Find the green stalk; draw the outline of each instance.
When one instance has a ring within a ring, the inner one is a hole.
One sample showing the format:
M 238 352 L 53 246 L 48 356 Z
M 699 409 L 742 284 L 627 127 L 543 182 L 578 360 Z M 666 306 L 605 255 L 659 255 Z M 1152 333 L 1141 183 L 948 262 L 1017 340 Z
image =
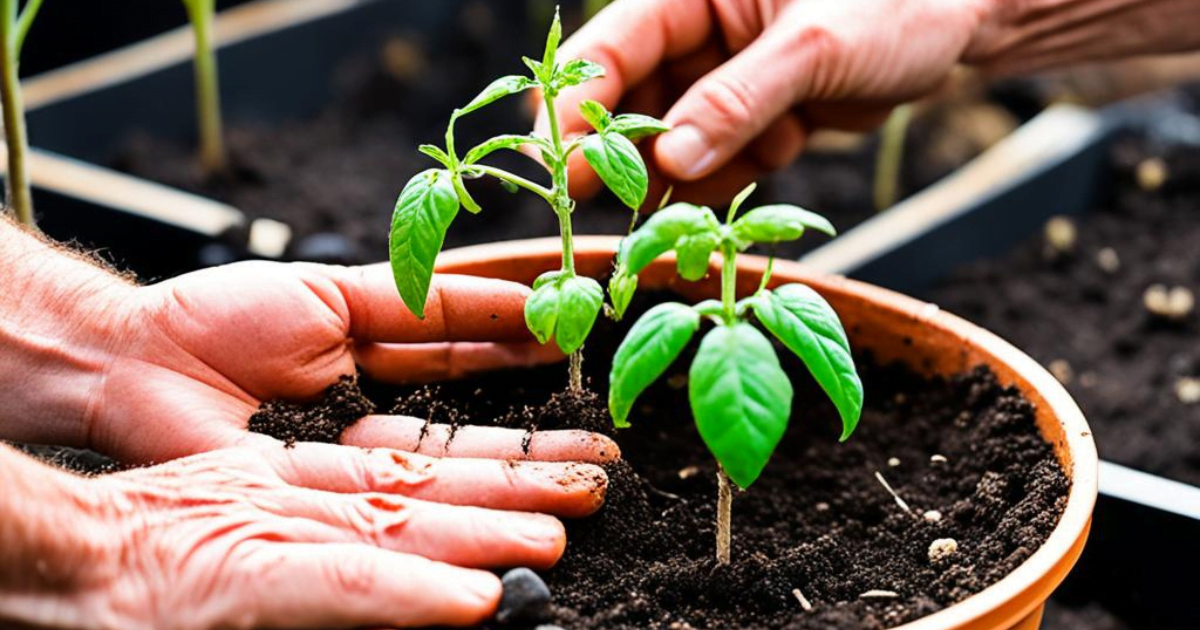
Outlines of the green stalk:
M 562 243 L 562 271 L 569 276 L 575 276 L 572 221 L 573 203 L 569 196 L 567 164 L 567 154 L 564 147 L 554 100 L 556 95 L 549 90 L 543 90 L 543 96 L 550 128 L 550 137 L 555 158 L 552 167 L 551 205 L 559 220 Z M 582 346 L 569 357 L 569 390 L 577 393 L 583 391 L 582 375 L 583 351 Z
M 218 85 L 218 71 L 212 43 L 212 28 L 215 9 L 215 0 L 183 0 L 192 25 L 195 42 L 194 68 L 199 136 L 199 162 L 205 174 L 212 175 L 225 172 L 228 166 L 228 158 L 223 138 L 221 109 Z
M 736 323 L 736 250 L 733 245 L 727 244 L 722 246 L 722 252 L 723 260 L 721 276 L 721 295 L 723 310 L 723 318 L 726 325 L 731 326 Z
M 32 195 L 26 160 L 29 150 L 19 75 L 19 58 L 25 37 L 41 4 L 41 0 L 31 0 L 23 11 L 18 12 L 18 0 L 0 0 L 0 100 L 2 104 L 8 165 L 6 179 L 6 204 L 13 209 L 18 220 L 25 225 L 34 226 Z
M 912 105 L 905 104 L 895 108 L 887 120 L 881 133 L 881 141 L 877 152 L 874 188 L 874 202 L 877 211 L 882 211 L 892 206 L 896 201 L 907 130 L 912 117 Z

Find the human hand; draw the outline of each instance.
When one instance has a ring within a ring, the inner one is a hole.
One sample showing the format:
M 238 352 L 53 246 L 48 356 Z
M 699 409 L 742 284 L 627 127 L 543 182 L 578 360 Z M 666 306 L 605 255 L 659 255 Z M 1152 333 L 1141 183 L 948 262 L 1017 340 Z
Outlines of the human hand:
M 403 306 L 386 265 L 352 268 L 317 265 L 252 262 L 199 271 L 154 285 L 135 289 L 123 308 L 125 325 L 86 423 L 87 446 L 128 462 L 151 463 L 245 443 L 248 419 L 263 400 L 315 398 L 342 375 L 355 373 L 356 363 L 372 376 L 388 381 L 420 381 L 450 378 L 481 370 L 558 360 L 562 354 L 534 343 L 524 324 L 523 303 L 529 289 L 515 283 L 457 276 L 435 276 L 424 320 L 418 320 Z M 438 455 L 566 461 L 600 461 L 617 458 L 619 451 L 608 438 L 580 431 L 547 432 L 534 435 L 527 454 L 521 447 L 521 433 L 470 427 L 457 431 L 450 452 L 444 452 L 450 431 L 432 426 L 422 440 L 422 419 L 370 415 L 343 433 L 343 444 L 368 447 L 381 446 Z
M 850 2 L 799 0 L 619 0 L 606 8 L 563 44 L 561 58 L 583 57 L 606 66 L 607 76 L 564 92 L 561 114 L 567 133 L 587 130 L 576 103 L 594 98 L 609 107 L 663 117 L 673 128 L 652 143 L 650 165 L 668 180 L 687 183 L 675 188 L 681 199 L 724 200 L 764 172 L 780 168 L 797 157 L 811 131 L 823 127 L 853 130 L 869 129 L 883 121 L 893 106 L 937 88 L 966 51 L 987 7 L 985 0 L 866 0 Z M 580 161 L 570 175 L 585 190 L 595 187 L 595 177 Z M 544 111 L 539 113 L 539 127 L 545 127 Z
M 135 630 L 281 627 L 318 628 L 396 627 L 477 624 L 492 614 L 502 592 L 497 576 L 476 568 L 511 566 L 549 567 L 566 546 L 562 524 L 552 516 L 505 510 L 528 510 L 580 517 L 598 508 L 606 480 L 600 467 L 582 464 L 432 458 L 386 449 L 365 450 L 305 442 L 288 449 L 253 444 L 179 459 L 166 464 L 90 479 L 77 478 L 40 466 L 10 451 L 0 452 L 0 473 L 11 473 L 3 504 L 12 509 L 10 523 L 1 529 L 11 565 L 0 569 L 0 619 L 30 626 Z

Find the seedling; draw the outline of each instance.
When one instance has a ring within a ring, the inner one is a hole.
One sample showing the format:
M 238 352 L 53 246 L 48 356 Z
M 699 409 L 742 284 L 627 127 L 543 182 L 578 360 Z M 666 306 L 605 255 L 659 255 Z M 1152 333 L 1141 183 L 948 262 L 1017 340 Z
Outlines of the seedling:
M 25 115 L 19 77 L 19 60 L 24 41 L 42 4 L 42 0 L 29 0 L 23 8 L 18 8 L 19 0 L 0 0 L 0 86 L 0 96 L 2 100 L 4 129 L 8 163 L 6 181 L 6 205 L 13 210 L 18 220 L 25 225 L 34 226 L 32 195 L 26 161 L 29 150 L 25 121 Z
M 900 176 L 906 139 L 913 112 L 911 104 L 903 104 L 894 109 L 882 129 L 880 143 L 877 153 L 873 195 L 876 211 L 883 211 L 895 204 L 898 193 Z
M 596 131 L 567 141 L 561 133 L 555 101 L 562 90 L 604 75 L 604 68 L 584 59 L 558 60 L 557 52 L 562 33 L 560 20 L 556 11 L 541 61 L 523 58 L 533 76 L 511 75 L 495 80 L 465 106 L 452 112 L 445 136 L 445 149 L 425 144 L 419 149 L 442 166 L 424 171 L 409 180 L 396 202 L 389 241 L 390 260 L 397 288 L 408 309 L 422 318 L 435 260 L 442 247 L 446 232 L 461 207 L 475 214 L 482 210 L 467 190 L 464 182 L 486 176 L 496 178 L 509 190 L 523 189 L 541 197 L 558 217 L 562 242 L 562 268 L 539 276 L 525 305 L 526 325 L 542 344 L 553 338 L 564 353 L 570 355 L 569 381 L 571 390 L 582 391 L 582 347 L 603 305 L 603 289 L 597 281 L 575 273 L 571 216 L 576 206 L 568 193 L 567 158 L 578 149 L 603 182 L 623 203 L 637 210 L 647 195 L 648 179 L 647 169 L 632 141 L 667 130 L 665 124 L 653 118 L 631 114 L 614 116 L 596 101 L 584 101 L 580 107 L 583 117 Z M 540 88 L 549 120 L 549 138 L 536 135 L 501 135 L 482 142 L 460 157 L 455 148 L 454 130 L 458 119 L 498 100 L 533 88 Z M 548 187 L 503 170 L 480 162 L 498 149 L 518 150 L 524 146 L 538 152 L 551 178 Z
M 209 176 L 227 171 L 228 160 L 223 137 L 221 108 L 218 85 L 218 74 L 212 35 L 215 10 L 215 0 L 182 0 L 191 22 L 195 42 L 194 73 L 199 140 L 199 162 L 204 173 Z
M 759 477 L 788 425 L 794 391 L 769 339 L 750 322 L 751 312 L 761 325 L 801 359 L 837 409 L 842 421 L 842 441 L 849 437 L 859 421 L 864 394 L 845 332 L 833 308 L 814 290 L 798 283 L 768 289 L 772 266 L 769 262 L 756 293 L 737 301 L 736 255 L 756 243 L 773 244 L 798 239 L 807 228 L 834 235 L 834 228 L 824 217 L 792 205 L 770 205 L 754 208 L 735 220 L 739 207 L 753 190 L 753 185 L 734 198 L 723 225 L 710 208 L 677 202 L 656 213 L 621 243 L 617 258 L 617 269 L 608 287 L 618 316 L 624 313 L 636 288 L 637 275 L 659 255 L 675 251 L 678 275 L 692 282 L 707 274 L 711 254 L 721 252 L 721 300 L 707 300 L 692 306 L 667 302 L 651 308 L 634 324 L 616 352 L 610 377 L 609 407 L 617 427 L 627 427 L 629 414 L 637 397 L 669 368 L 708 317 L 715 325 L 702 339 L 688 374 L 689 402 L 701 437 L 718 462 L 718 500 L 717 561 L 729 563 L 732 483 L 745 490 Z

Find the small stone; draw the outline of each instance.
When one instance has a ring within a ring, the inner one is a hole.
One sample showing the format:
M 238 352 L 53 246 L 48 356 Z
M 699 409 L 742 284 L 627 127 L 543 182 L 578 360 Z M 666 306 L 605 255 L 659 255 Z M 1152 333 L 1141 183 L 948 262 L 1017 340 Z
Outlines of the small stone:
M 863 598 L 898 598 L 899 594 L 894 591 L 878 589 L 873 589 L 863 593 L 858 597 Z
M 1111 274 L 1116 273 L 1120 267 L 1120 259 L 1117 253 L 1113 248 L 1106 247 L 1099 250 L 1096 255 L 1096 263 L 1099 268 L 1105 272 Z
M 820 512 L 825 512 L 830 510 L 830 505 L 825 502 L 819 502 L 815 505 L 815 509 Z
M 496 620 L 503 624 L 513 623 L 530 625 L 546 620 L 551 602 L 551 593 L 543 580 L 534 571 L 523 567 L 510 570 L 502 578 L 503 591 L 496 615 Z
M 946 559 L 954 555 L 958 549 L 958 544 L 956 540 L 948 538 L 934 540 L 931 544 L 928 550 L 928 555 L 930 562 L 936 563 Z
M 943 455 L 939 454 L 935 454 L 930 457 L 930 464 L 943 464 L 948 462 L 948 459 Z
M 300 240 L 296 245 L 292 253 L 295 260 L 332 264 L 347 265 L 359 264 L 363 261 L 356 244 L 346 236 L 335 233 L 315 233 Z
M 1073 371 L 1070 365 L 1066 360 L 1061 359 L 1057 359 L 1050 362 L 1048 369 L 1061 384 L 1068 385 L 1073 379 Z
M 1051 254 L 1058 254 L 1069 253 L 1074 250 L 1077 234 L 1074 222 L 1069 218 L 1062 216 L 1056 216 L 1047 221 L 1044 227 L 1044 236 L 1046 244 Z
M 1180 402 L 1191 405 L 1192 404 L 1200 403 L 1200 378 L 1188 377 L 1182 377 L 1177 380 L 1175 384 L 1175 393 Z
M 698 467 L 693 465 L 694 466 L 688 466 L 684 468 L 679 470 L 677 474 L 680 479 L 685 480 L 697 475 L 700 471 Z
M 680 390 L 686 387 L 688 382 L 688 377 L 687 373 L 680 373 L 670 376 L 667 380 L 667 384 L 671 389 Z
M 931 522 L 938 522 L 943 518 L 940 512 L 936 510 L 929 510 L 923 513 L 924 520 Z
M 887 460 L 888 467 L 899 467 L 901 464 L 901 460 L 895 457 L 892 457 Z
M 1161 158 L 1153 157 L 1142 161 L 1137 165 L 1136 172 L 1136 179 L 1139 187 L 1144 191 L 1151 192 L 1159 189 L 1166 181 L 1168 177 L 1168 169 L 1166 164 Z
M 1146 289 L 1143 295 L 1143 304 L 1147 311 L 1157 317 L 1174 321 L 1181 321 L 1190 315 L 1194 308 L 1194 296 L 1191 290 L 1181 286 L 1168 287 L 1162 284 L 1154 284 Z

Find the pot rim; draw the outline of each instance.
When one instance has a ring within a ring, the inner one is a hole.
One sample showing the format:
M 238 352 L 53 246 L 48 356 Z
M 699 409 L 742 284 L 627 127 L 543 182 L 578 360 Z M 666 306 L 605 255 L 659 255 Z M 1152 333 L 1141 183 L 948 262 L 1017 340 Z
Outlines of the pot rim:
M 822 293 L 835 293 L 880 307 L 893 317 L 915 317 L 923 325 L 933 327 L 979 349 L 980 353 L 1008 366 L 1042 397 L 1042 404 L 1062 428 L 1069 460 L 1065 467 L 1072 482 L 1063 515 L 1048 538 L 1028 559 L 994 584 L 945 609 L 897 627 L 892 630 L 927 630 L 974 627 L 977 622 L 1015 624 L 1036 610 L 1072 568 L 1086 539 L 1098 491 L 1098 457 L 1092 434 L 1081 411 L 1060 382 L 1032 358 L 998 336 L 932 304 L 848 278 L 820 273 L 790 260 L 775 261 L 775 277 L 787 276 L 811 286 Z M 437 271 L 446 273 L 467 272 L 489 261 L 510 261 L 523 258 L 552 260 L 561 255 L 561 240 L 555 237 L 507 241 L 447 250 L 438 258 Z M 620 236 L 580 236 L 575 238 L 576 258 L 612 258 Z M 767 261 L 764 257 L 740 255 L 738 269 L 762 273 Z M 1013 385 L 1013 381 L 999 376 L 1005 385 Z

